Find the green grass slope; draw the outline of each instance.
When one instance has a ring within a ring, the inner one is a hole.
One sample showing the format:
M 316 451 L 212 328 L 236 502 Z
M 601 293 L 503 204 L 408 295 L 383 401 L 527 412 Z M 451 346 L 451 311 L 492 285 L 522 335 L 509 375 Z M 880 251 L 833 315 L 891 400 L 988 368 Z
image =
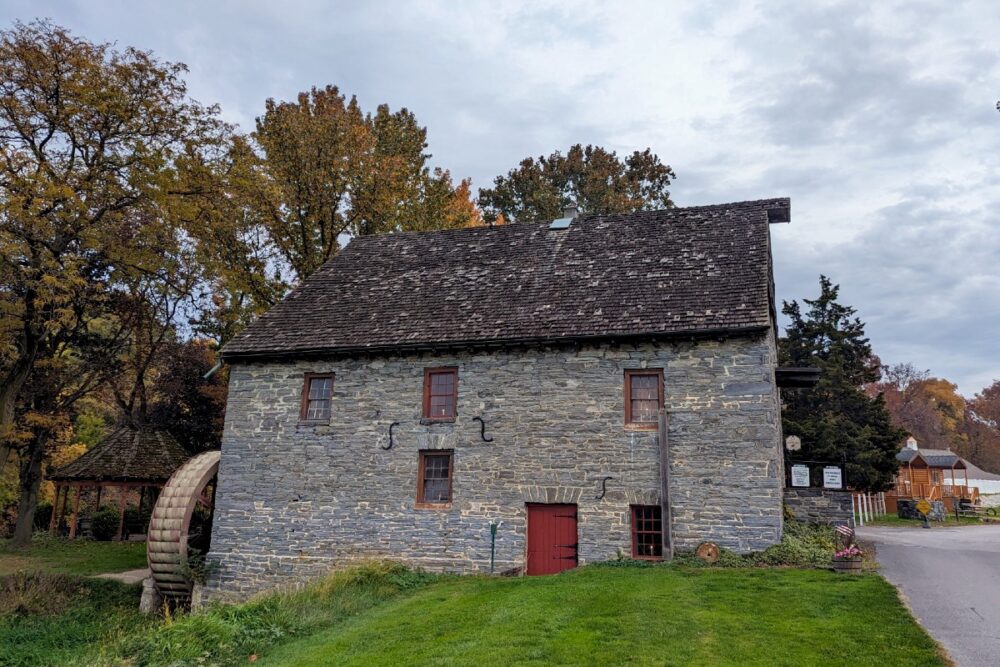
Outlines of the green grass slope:
M 283 644 L 268 652 L 258 664 L 273 665 L 794 665 L 849 664 L 912 667 L 943 664 L 936 646 L 901 605 L 893 588 L 877 574 L 852 577 L 817 571 L 782 569 L 755 570 L 663 568 L 621 568 L 596 566 L 550 577 L 513 579 L 459 578 L 443 581 L 310 636 Z
M 634 566 L 628 563 L 593 565 L 552 577 L 498 578 L 422 574 L 392 563 L 371 563 L 343 570 L 298 592 L 266 595 L 240 605 L 220 606 L 167 618 L 145 617 L 137 613 L 138 589 L 109 582 L 50 574 L 19 574 L 0 578 L 0 665 L 246 665 L 648 665 L 816 665 L 841 664 L 920 667 L 946 664 L 935 645 L 901 604 L 894 589 L 879 575 L 846 576 L 816 569 L 665 566 Z

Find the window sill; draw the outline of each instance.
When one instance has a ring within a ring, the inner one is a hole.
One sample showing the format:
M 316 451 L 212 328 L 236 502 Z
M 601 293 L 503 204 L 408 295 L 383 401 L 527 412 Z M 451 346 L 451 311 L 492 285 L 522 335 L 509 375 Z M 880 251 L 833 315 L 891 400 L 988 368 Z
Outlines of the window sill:
M 300 420 L 296 423 L 300 426 L 327 426 L 331 423 L 329 419 L 323 420 Z
M 657 431 L 660 426 L 656 423 L 629 423 L 625 424 L 625 431 L 642 431 L 646 432 L 653 431 Z
M 420 419 L 420 425 L 447 424 L 453 424 L 457 421 L 455 417 L 449 418 L 427 418 L 425 417 Z
M 641 556 L 633 555 L 632 558 L 634 560 L 654 562 L 662 562 L 663 560 L 662 555 L 661 557 L 653 556 Z
M 448 510 L 452 509 L 452 502 L 444 503 L 434 503 L 418 502 L 414 505 L 415 509 L 430 510 Z

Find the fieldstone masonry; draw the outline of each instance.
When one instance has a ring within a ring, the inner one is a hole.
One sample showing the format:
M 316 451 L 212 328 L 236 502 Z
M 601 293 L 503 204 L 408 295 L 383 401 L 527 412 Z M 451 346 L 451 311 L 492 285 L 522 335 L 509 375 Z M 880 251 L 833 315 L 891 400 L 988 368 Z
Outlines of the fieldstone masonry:
M 792 511 L 796 520 L 809 523 L 854 525 L 852 498 L 852 492 L 819 488 L 788 488 L 784 491 L 786 507 Z
M 489 571 L 490 520 L 504 520 L 496 544 L 496 571 L 525 566 L 526 502 L 577 503 L 580 564 L 612 558 L 631 551 L 630 504 L 657 504 L 660 493 L 657 433 L 625 428 L 623 388 L 625 368 L 662 368 L 670 426 L 673 532 L 677 548 L 690 550 L 706 539 L 738 551 L 763 549 L 781 539 L 783 470 L 773 336 L 698 341 L 465 353 L 238 364 L 232 365 L 210 559 L 219 564 L 203 592 L 203 599 L 237 600 L 275 585 L 294 584 L 351 559 L 386 556 L 430 569 L 464 572 Z M 453 503 L 445 509 L 415 509 L 418 451 L 426 449 L 454 450 Z M 453 423 L 421 423 L 423 368 L 456 365 L 459 370 L 458 417 Z M 306 371 L 335 373 L 332 416 L 328 425 L 304 425 L 298 421 L 303 376 Z M 490 442 L 482 442 L 477 416 L 484 418 Z M 596 499 L 604 476 L 611 476 L 604 499 Z M 395 423 L 393 448 L 387 449 L 389 424 Z

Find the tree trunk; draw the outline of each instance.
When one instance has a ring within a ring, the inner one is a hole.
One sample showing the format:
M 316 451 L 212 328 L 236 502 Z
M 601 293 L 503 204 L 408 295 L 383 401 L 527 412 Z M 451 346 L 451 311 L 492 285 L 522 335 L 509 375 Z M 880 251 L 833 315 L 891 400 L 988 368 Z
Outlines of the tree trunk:
M 20 497 L 18 507 L 18 516 L 11 545 L 15 547 L 27 546 L 31 541 L 40 485 L 42 480 L 42 466 L 44 450 L 44 441 L 36 436 L 24 452 L 20 469 Z
M 11 457 L 12 449 L 7 431 L 14 428 L 15 408 L 19 394 L 32 369 L 33 355 L 20 355 L 11 369 L 3 378 L 3 383 L 0 387 L 0 474 L 4 469 L 6 464 Z

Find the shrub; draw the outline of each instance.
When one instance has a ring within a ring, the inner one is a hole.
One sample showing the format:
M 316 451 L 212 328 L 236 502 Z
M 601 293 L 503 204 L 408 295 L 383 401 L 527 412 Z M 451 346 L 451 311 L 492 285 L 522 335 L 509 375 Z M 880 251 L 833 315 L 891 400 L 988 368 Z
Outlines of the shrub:
M 110 540 L 117 535 L 120 519 L 120 515 L 117 509 L 110 507 L 102 507 L 92 514 L 91 519 L 91 531 L 94 539 L 104 541 Z
M 138 506 L 133 504 L 127 504 L 125 511 L 125 520 L 126 524 L 137 524 L 142 523 L 143 516 L 140 515 Z
M 42 502 L 37 505 L 34 517 L 34 530 L 39 531 L 47 531 L 49 526 L 50 520 L 52 516 L 53 508 L 52 504 L 47 502 Z
M 0 507 L 0 538 L 9 538 L 13 535 L 16 523 L 17 515 L 17 509 L 16 505 L 10 505 L 6 507 Z
M 693 567 L 828 567 L 836 547 L 835 532 L 831 527 L 790 521 L 786 522 L 782 541 L 762 551 L 745 554 L 738 554 L 727 549 L 720 549 L 720 557 L 716 563 L 706 563 L 691 552 L 678 552 L 671 564 Z M 651 563 L 620 558 L 604 562 L 601 566 L 650 567 Z
M 63 612 L 70 600 L 86 594 L 87 590 L 81 587 L 78 582 L 65 575 L 20 571 L 8 576 L 0 578 L 0 618 L 11 616 L 46 615 L 53 615 Z
M 341 570 L 299 591 L 269 594 L 239 605 L 212 605 L 205 609 L 169 620 L 152 632 L 128 638 L 120 648 L 131 665 L 193 664 L 233 664 L 246 662 L 248 656 L 259 653 L 286 637 L 308 634 L 333 625 L 406 591 L 422 586 L 439 577 L 410 570 L 400 564 L 391 562 L 372 562 Z

